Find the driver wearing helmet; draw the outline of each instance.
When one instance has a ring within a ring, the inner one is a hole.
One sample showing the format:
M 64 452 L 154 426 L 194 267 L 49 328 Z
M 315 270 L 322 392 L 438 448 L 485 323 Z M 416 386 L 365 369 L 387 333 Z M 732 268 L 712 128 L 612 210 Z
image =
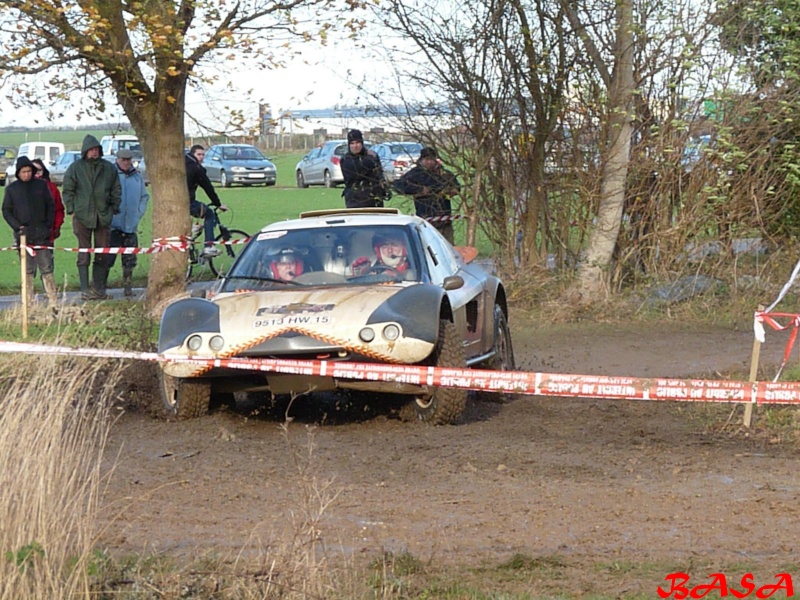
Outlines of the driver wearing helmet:
M 272 259 L 270 263 L 270 268 L 273 278 L 284 281 L 291 281 L 303 273 L 303 262 L 302 258 L 298 252 L 291 248 L 283 248 Z
M 384 234 L 380 233 L 373 235 L 372 244 L 376 258 L 375 262 L 371 263 L 369 257 L 361 257 L 355 260 L 352 265 L 353 276 L 357 276 L 369 273 L 378 273 L 388 271 L 393 271 L 400 274 L 404 273 L 409 269 L 409 265 L 406 245 L 404 235 L 394 232 Z

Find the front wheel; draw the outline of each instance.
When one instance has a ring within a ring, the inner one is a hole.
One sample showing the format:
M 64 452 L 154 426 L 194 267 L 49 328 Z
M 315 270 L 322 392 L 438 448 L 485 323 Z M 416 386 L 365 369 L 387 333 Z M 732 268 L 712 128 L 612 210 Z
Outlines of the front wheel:
M 416 396 L 412 404 L 416 419 L 434 425 L 450 424 L 456 421 L 463 411 L 467 400 L 467 390 L 456 388 L 437 387 L 432 394 Z M 448 367 L 465 368 L 467 363 L 464 348 L 455 324 L 445 320 L 440 320 L 438 342 L 431 359 L 431 365 L 439 367 Z
M 186 420 L 200 417 L 209 412 L 211 394 L 211 386 L 209 382 L 197 380 L 174 377 L 160 371 L 160 386 L 163 403 L 168 414 L 175 417 L 179 420 Z
M 297 171 L 296 178 L 297 183 L 297 187 L 300 188 L 304 189 L 308 188 L 308 184 L 306 183 L 303 175 L 301 171 Z
M 212 274 L 216 277 L 222 274 L 228 273 L 234 261 L 241 251 L 243 245 L 223 243 L 229 240 L 233 241 L 244 240 L 250 237 L 246 232 L 236 229 L 230 229 L 228 232 L 228 240 L 225 240 L 223 234 L 219 234 L 215 239 L 217 248 L 221 249 L 221 254 L 216 257 L 207 259 L 209 268 Z
M 225 171 L 224 170 L 220 172 L 220 183 L 223 187 L 227 188 L 231 188 L 232 183 Z

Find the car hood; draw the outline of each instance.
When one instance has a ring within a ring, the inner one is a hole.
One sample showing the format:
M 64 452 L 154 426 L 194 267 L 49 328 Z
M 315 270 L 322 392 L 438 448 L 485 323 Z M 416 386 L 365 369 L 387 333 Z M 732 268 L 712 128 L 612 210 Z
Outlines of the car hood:
M 353 359 L 397 363 L 416 363 L 425 359 L 432 351 L 437 339 L 439 322 L 438 307 L 443 293 L 441 288 L 427 284 L 352 287 L 228 293 L 218 295 L 209 301 L 193 298 L 179 301 L 169 306 L 163 315 L 159 341 L 159 352 L 175 355 L 215 358 L 239 356 L 260 356 L 341 360 Z M 199 351 L 191 352 L 185 343 L 186 339 L 195 332 L 206 340 L 218 332 L 225 339 L 221 351 L 212 352 L 205 342 Z M 387 340 L 382 333 L 388 324 L 398 325 L 401 333 L 397 340 Z M 365 327 L 371 328 L 375 334 L 371 342 L 364 342 L 358 333 Z

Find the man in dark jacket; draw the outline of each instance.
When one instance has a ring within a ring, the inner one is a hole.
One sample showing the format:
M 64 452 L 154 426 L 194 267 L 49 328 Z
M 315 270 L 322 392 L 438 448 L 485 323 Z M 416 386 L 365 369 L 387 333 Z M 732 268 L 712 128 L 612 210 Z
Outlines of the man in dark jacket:
M 55 215 L 55 204 L 46 182 L 33 176 L 36 168 L 29 158 L 22 156 L 17 159 L 16 168 L 16 178 L 14 182 L 6 186 L 2 208 L 3 217 L 13 230 L 17 244 L 21 235 L 26 235 L 26 244 L 30 246 L 48 246 Z M 27 255 L 26 268 L 27 277 L 24 302 L 31 304 L 33 300 L 33 289 L 37 266 L 41 274 L 50 307 L 55 307 L 57 302 L 56 286 L 53 273 L 54 265 L 52 249 L 40 248 L 35 251 L 35 256 Z
M 204 190 L 211 201 L 211 204 L 224 212 L 229 208 L 222 203 L 207 175 L 206 169 L 202 165 L 205 154 L 205 148 L 201 145 L 193 145 L 185 158 L 185 164 L 190 203 L 190 213 L 193 218 L 204 218 L 204 233 L 205 243 L 203 251 L 203 255 L 207 257 L 215 257 L 221 253 L 214 245 L 214 230 L 218 222 L 217 214 L 207 206 L 196 199 L 197 188 L 200 187 Z
M 348 150 L 341 161 L 341 166 L 345 187 L 342 194 L 345 197 L 346 208 L 383 207 L 388 190 L 380 160 L 374 152 L 365 148 L 362 132 L 353 128 L 347 135 Z
M 455 175 L 441 166 L 438 160 L 438 153 L 434 148 L 426 147 L 421 150 L 417 165 L 408 171 L 399 179 L 395 181 L 394 188 L 398 193 L 413 196 L 417 216 L 431 221 L 450 243 L 454 244 L 454 233 L 452 221 L 452 213 L 451 198 L 460 190 L 460 184 Z
M 79 248 L 108 248 L 110 243 L 110 226 L 113 216 L 118 212 L 121 200 L 121 189 L 116 167 L 110 162 L 103 159 L 101 145 L 93 135 L 86 135 L 83 141 L 81 159 L 74 161 L 65 172 L 62 188 L 62 198 L 68 215 L 73 215 L 73 230 L 78 240 Z M 111 264 L 110 255 L 96 252 L 94 257 L 91 289 L 89 285 L 89 264 L 91 260 L 89 253 L 79 252 L 77 260 L 81 291 L 85 300 L 105 299 L 108 276 Z

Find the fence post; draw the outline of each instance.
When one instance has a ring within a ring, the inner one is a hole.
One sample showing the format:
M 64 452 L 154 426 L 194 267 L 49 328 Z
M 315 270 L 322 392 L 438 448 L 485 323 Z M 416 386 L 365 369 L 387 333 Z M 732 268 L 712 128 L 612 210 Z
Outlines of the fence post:
M 751 364 L 749 376 L 749 381 L 752 383 L 757 380 L 758 367 L 760 356 L 761 343 L 755 336 L 753 346 L 751 357 Z M 746 428 L 750 428 L 752 422 L 753 404 L 752 402 L 748 402 L 745 406 L 743 424 Z M 765 309 L 765 305 L 758 305 L 757 311 L 761 312 Z
M 20 238 L 19 248 L 21 268 L 21 287 L 22 309 L 22 337 L 27 339 L 28 333 L 28 304 L 30 299 L 28 298 L 27 273 L 26 262 L 27 264 L 27 258 L 26 235 L 22 234 Z

